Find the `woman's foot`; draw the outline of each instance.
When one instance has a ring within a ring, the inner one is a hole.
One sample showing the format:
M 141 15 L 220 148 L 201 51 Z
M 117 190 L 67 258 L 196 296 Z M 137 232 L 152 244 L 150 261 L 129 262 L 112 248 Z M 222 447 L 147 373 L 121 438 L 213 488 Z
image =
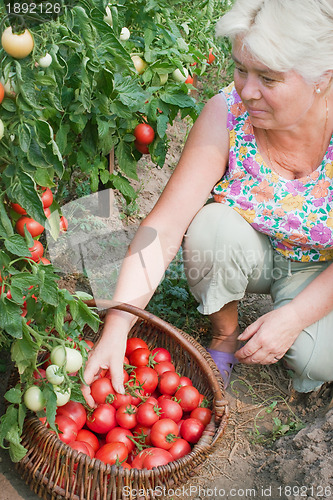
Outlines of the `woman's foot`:
M 207 350 L 211 356 L 215 363 L 220 373 L 223 380 L 225 390 L 228 386 L 230 381 L 232 370 L 235 364 L 239 363 L 238 362 L 233 353 L 225 352 L 209 348 Z

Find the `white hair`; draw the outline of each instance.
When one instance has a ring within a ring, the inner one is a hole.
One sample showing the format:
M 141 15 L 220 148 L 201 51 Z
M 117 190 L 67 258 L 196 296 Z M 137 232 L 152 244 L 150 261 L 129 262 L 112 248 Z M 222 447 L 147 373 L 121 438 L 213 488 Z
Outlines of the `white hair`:
M 241 37 L 245 46 L 259 61 L 274 71 L 286 71 L 293 70 L 300 74 L 308 83 L 316 83 L 324 73 L 333 70 L 333 0 L 236 0 L 234 6 L 217 22 L 216 36 L 228 36 L 233 43 L 237 37 Z

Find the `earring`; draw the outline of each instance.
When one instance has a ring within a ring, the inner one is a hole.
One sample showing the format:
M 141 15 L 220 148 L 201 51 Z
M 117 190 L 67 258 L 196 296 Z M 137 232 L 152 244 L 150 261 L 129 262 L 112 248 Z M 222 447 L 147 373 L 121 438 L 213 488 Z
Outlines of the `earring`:
M 316 87 L 315 91 L 318 95 L 319 94 L 321 93 L 321 89 L 318 87 Z

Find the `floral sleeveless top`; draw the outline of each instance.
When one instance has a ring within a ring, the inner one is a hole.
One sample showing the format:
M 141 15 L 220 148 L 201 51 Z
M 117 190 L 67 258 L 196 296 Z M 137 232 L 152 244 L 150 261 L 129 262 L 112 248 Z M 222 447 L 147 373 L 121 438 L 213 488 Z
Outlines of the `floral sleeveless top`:
M 325 261 L 333 258 L 333 136 L 320 166 L 308 176 L 293 180 L 287 180 L 275 173 L 266 165 L 259 152 L 250 119 L 232 83 L 223 90 L 228 104 L 228 117 L 227 126 L 229 130 L 230 144 L 229 161 L 227 171 L 218 184 L 212 189 L 215 201 L 227 204 L 238 212 L 257 230 L 267 235 L 274 249 L 286 257 L 295 261 Z

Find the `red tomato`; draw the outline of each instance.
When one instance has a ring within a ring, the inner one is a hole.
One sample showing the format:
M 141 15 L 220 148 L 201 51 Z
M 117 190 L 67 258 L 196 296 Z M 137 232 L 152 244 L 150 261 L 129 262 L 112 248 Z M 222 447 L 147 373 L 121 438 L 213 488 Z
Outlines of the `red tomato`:
M 145 400 L 145 395 L 143 389 L 139 387 L 139 385 L 133 380 L 135 379 L 130 379 L 127 384 L 128 388 L 128 391 L 131 395 L 131 404 L 135 406 L 139 405 L 141 403 Z
M 75 422 L 70 418 L 64 415 L 60 415 L 55 417 L 55 423 L 57 426 L 59 430 L 59 439 L 65 443 L 67 444 L 72 441 L 76 440 L 77 435 L 78 431 L 78 428 Z
M 128 456 L 128 451 L 126 446 L 123 443 L 117 442 L 115 443 L 108 443 L 102 446 L 95 454 L 95 458 L 100 460 L 107 464 L 113 465 L 117 462 L 122 462 L 126 460 Z
M 99 448 L 100 447 L 98 439 L 96 435 L 92 432 L 86 429 L 82 429 L 78 431 L 77 437 L 77 441 L 82 441 L 89 444 L 92 448 L 95 453 Z
M 190 74 L 185 81 L 186 84 L 193 84 L 193 78 Z
M 46 377 L 46 370 L 45 370 L 42 368 L 37 368 L 39 369 L 34 370 L 33 374 L 33 378 L 36 380 L 45 379 Z
M 38 262 L 43 255 L 44 251 L 44 248 L 41 242 L 35 239 L 33 247 L 29 248 L 30 254 L 31 254 L 31 258 L 34 262 Z
M 150 470 L 155 467 L 157 467 L 161 465 L 164 465 L 174 460 L 173 456 L 167 450 L 158 448 L 149 448 L 145 451 L 150 451 L 145 454 L 143 461 L 142 467 L 147 469 Z
M 201 422 L 195 418 L 188 418 L 182 422 L 180 433 L 182 438 L 183 438 L 190 443 L 194 444 L 198 442 L 203 432 L 205 427 L 202 422 Z
M 86 411 L 84 407 L 80 402 L 70 401 L 63 406 L 57 408 L 57 415 L 64 415 L 72 419 L 76 423 L 78 430 L 82 429 L 86 422 L 87 415 Z
M 138 143 L 144 145 L 148 145 L 152 143 L 154 139 L 155 135 L 154 129 L 148 124 L 144 123 L 141 123 L 136 126 L 134 130 L 134 135 Z
M 175 371 L 175 367 L 172 362 L 166 361 L 162 361 L 155 365 L 154 368 L 157 373 L 159 376 L 168 371 Z
M 188 385 L 192 386 L 193 384 L 190 378 L 189 378 L 185 376 L 181 376 L 180 379 L 180 386 L 190 386 Z
M 142 144 L 137 141 L 134 141 L 135 148 L 140 152 L 143 154 L 149 154 L 149 149 L 147 145 Z
M 50 209 L 49 208 L 45 208 L 44 211 L 45 216 L 48 218 L 50 217 L 51 213 Z
M 98 434 L 105 434 L 111 430 L 112 428 L 116 426 L 116 417 L 115 419 L 116 412 L 115 408 L 111 405 L 106 403 L 98 406 L 92 413 L 87 415 L 86 426 L 92 431 Z
M 158 448 L 169 449 L 173 444 L 178 437 L 179 433 L 178 425 L 171 419 L 166 418 L 156 422 L 152 427 L 151 432 L 151 436 L 150 436 L 152 444 Z
M 140 338 L 134 337 L 130 338 L 128 338 L 126 347 L 126 351 L 125 353 L 127 358 L 135 349 L 140 348 L 144 348 L 148 349 L 148 346 L 144 340 Z
M 137 420 L 138 424 L 140 424 L 144 426 L 150 427 L 154 424 L 159 420 L 160 411 L 158 406 L 154 406 L 151 404 L 146 402 L 146 403 L 141 404 L 138 408 L 137 415 Z
M 160 376 L 159 380 L 158 387 L 162 395 L 163 394 L 167 394 L 172 396 L 175 393 L 180 382 L 180 377 L 176 372 L 170 371 L 169 372 L 165 372 Z
M 209 408 L 201 407 L 196 407 L 190 414 L 190 418 L 195 418 L 201 422 L 202 422 L 205 427 L 207 426 L 211 419 L 212 412 Z
M 152 396 L 148 397 L 145 401 L 145 403 L 148 403 L 154 405 L 152 406 L 157 405 L 158 407 L 158 401 L 155 397 Z
M 115 391 L 109 378 L 104 377 L 96 380 L 91 384 L 91 394 L 94 400 L 97 404 L 108 403 L 112 403 L 114 399 Z
M 151 445 L 151 441 L 150 437 L 151 433 L 151 429 L 152 428 L 138 424 L 132 429 L 132 431 L 135 439 L 140 441 L 139 442 L 147 445 Z
M 171 455 L 172 455 L 174 461 L 186 455 L 191 452 L 191 445 L 185 439 L 179 438 L 181 439 L 177 439 L 170 449 L 168 450 Z
M 52 263 L 46 258 L 42 257 L 41 257 L 39 261 L 40 262 L 44 264 L 44 265 L 48 265 Z
M 120 406 L 125 405 L 131 404 L 132 400 L 132 396 L 129 394 L 120 394 L 116 393 L 115 396 L 114 400 L 112 404 L 115 408 L 116 409 L 118 409 Z
M 53 200 L 53 196 L 52 191 L 48 188 L 47 187 L 43 193 L 42 192 L 41 198 L 43 205 L 44 208 L 48 208 L 52 204 Z
M 11 202 L 11 208 L 17 213 L 21 215 L 26 215 L 27 213 L 25 209 L 20 205 L 17 203 L 15 203 Z
M 158 375 L 154 369 L 146 366 L 139 366 L 132 372 L 131 376 L 141 385 L 143 389 L 145 394 L 150 394 L 155 391 L 158 384 Z
M 207 60 L 208 64 L 212 64 L 215 60 L 215 57 L 213 53 L 213 49 L 211 48 L 209 51 L 209 55 Z
M 167 349 L 159 347 L 152 349 L 151 353 L 153 357 L 155 362 L 159 363 L 163 361 L 167 361 L 171 362 L 171 355 Z
M 68 229 L 68 222 L 67 220 L 63 215 L 60 219 L 60 232 L 66 232 Z
M 165 398 L 160 401 L 159 402 L 159 406 L 161 411 L 160 415 L 160 419 L 169 418 L 173 420 L 177 423 L 180 421 L 183 415 L 183 411 L 179 403 L 171 399 L 167 399 Z
M 131 429 L 135 427 L 137 423 L 137 419 L 136 414 L 138 410 L 139 409 L 135 406 L 131 404 L 127 405 L 124 405 L 120 406 L 116 412 L 116 420 L 119 426 L 120 426 L 126 429 Z
M 41 234 L 44 230 L 44 226 L 43 226 L 33 219 L 25 216 L 22 216 L 17 220 L 16 225 L 16 230 L 20 235 L 24 237 L 24 226 L 25 226 L 27 230 L 31 235 L 33 238 Z
M 133 351 L 129 356 L 129 360 L 130 364 L 136 367 L 141 366 L 145 366 L 149 363 L 150 350 L 146 348 L 138 348 Z
M 0 81 L 0 104 L 1 104 L 4 98 L 5 94 L 5 90 L 4 86 Z
M 200 395 L 198 390 L 193 386 L 183 386 L 178 389 L 175 394 L 175 398 L 180 401 L 180 405 L 184 412 L 191 411 L 197 407 L 199 402 Z
M 87 444 L 81 441 L 72 441 L 67 445 L 69 446 L 73 449 L 85 454 L 89 456 L 89 452 Z M 92 456 L 91 458 L 93 458 Z
M 133 434 L 129 429 L 125 429 L 121 427 L 116 427 L 107 433 L 105 440 L 106 438 L 106 443 L 118 442 L 122 442 L 127 448 L 129 453 L 133 450 L 135 446 L 134 442 L 130 439 L 128 438 L 133 438 Z

